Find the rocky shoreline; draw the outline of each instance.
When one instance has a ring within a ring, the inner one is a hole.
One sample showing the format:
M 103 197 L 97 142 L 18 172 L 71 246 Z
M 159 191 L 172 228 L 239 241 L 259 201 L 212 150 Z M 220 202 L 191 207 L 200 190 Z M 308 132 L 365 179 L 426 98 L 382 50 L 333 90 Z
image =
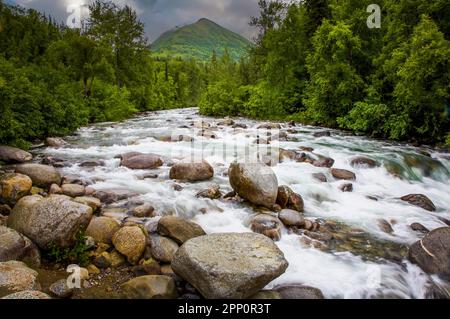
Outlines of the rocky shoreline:
M 322 220 L 305 217 L 305 202 L 301 195 L 285 185 L 280 185 L 272 168 L 276 161 L 291 161 L 329 170 L 329 174 L 316 173 L 314 179 L 326 184 L 329 178 L 343 183 L 338 188 L 343 192 L 351 192 L 358 175 L 354 172 L 336 167 L 334 159 L 315 153 L 312 148 L 292 149 L 280 149 L 274 158 L 262 158 L 259 163 L 233 163 L 225 171 L 233 192 L 224 195 L 216 184 L 198 192 L 196 196 L 213 201 L 219 200 L 253 207 L 256 213 L 248 222 L 253 233 L 231 233 L 207 234 L 201 226 L 190 220 L 155 210 L 151 202 L 141 201 L 135 193 L 118 190 L 98 190 L 88 181 L 61 174 L 60 168 L 65 166 L 64 161 L 49 157 L 43 158 L 38 164 L 31 153 L 0 145 L 0 159 L 5 165 L 0 168 L 0 298 L 13 299 L 77 298 L 184 299 L 215 298 L 296 299 L 321 299 L 325 296 L 318 288 L 296 282 L 264 290 L 267 285 L 285 272 L 290 264 L 276 244 L 285 233 L 300 235 L 299 245 L 323 251 L 361 251 L 368 240 L 363 232 L 329 220 Z M 410 228 L 421 234 L 422 239 L 408 247 L 371 240 L 371 247 L 383 246 L 389 258 L 400 260 L 406 258 L 429 274 L 436 274 L 445 277 L 450 274 L 450 226 L 431 230 L 415 222 Z M 123 167 L 133 170 L 146 170 L 144 178 L 156 178 L 154 171 L 165 164 L 170 167 L 169 177 L 176 192 L 184 189 L 177 182 L 192 183 L 211 180 L 217 173 L 208 162 L 172 162 L 157 154 L 133 152 L 117 155 Z M 399 199 L 426 212 L 434 212 L 439 208 L 424 194 L 406 194 Z M 80 264 L 81 287 L 73 288 L 68 286 L 66 267 L 70 264 Z M 351 166 L 371 170 L 380 164 L 372 158 L 360 156 L 352 159 Z M 215 135 L 207 122 L 195 122 L 202 131 L 201 138 L 215 139 Z M 378 225 L 383 232 L 392 234 L 395 221 L 380 219 Z M 67 143 L 61 139 L 47 139 L 46 144 L 52 147 L 66 147 Z M 95 167 L 105 165 L 100 160 L 79 163 L 84 167 Z M 116 211 L 126 211 L 129 216 L 121 221 L 114 218 Z M 285 133 L 277 137 L 288 140 L 295 123 L 291 123 Z M 281 124 L 267 123 L 261 129 L 281 129 Z M 196 137 L 183 136 L 176 141 L 160 138 L 169 143 L 189 140 Z M 237 126 L 233 120 L 224 120 L 219 126 Z M 271 143 L 258 138 L 257 144 Z M 315 137 L 328 136 L 328 131 Z M 441 291 L 440 297 L 450 297 Z

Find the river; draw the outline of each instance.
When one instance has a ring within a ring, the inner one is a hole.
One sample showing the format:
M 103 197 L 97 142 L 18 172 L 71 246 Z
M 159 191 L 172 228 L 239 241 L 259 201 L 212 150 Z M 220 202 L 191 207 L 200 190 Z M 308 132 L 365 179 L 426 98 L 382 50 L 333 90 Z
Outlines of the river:
M 418 267 L 408 262 L 405 251 L 407 246 L 420 239 L 422 235 L 409 227 L 414 222 L 420 223 L 430 229 L 446 226 L 441 218 L 450 219 L 450 156 L 434 150 L 375 140 L 332 130 L 330 136 L 316 137 L 312 135 L 324 129 L 297 125 L 294 129 L 282 122 L 283 131 L 289 130 L 289 140 L 272 143 L 271 147 L 281 147 L 285 149 L 313 148 L 314 152 L 335 159 L 334 167 L 351 170 L 357 174 L 353 192 L 343 192 L 338 188 L 343 184 L 331 177 L 329 169 L 292 161 L 285 161 L 273 167 L 280 185 L 288 185 L 303 197 L 305 204 L 305 217 L 322 221 L 332 221 L 341 226 L 342 242 L 333 249 L 325 251 L 300 243 L 300 236 L 283 230 L 282 239 L 276 243 L 284 253 L 290 265 L 285 273 L 270 284 L 268 288 L 287 283 L 301 283 L 320 288 L 327 298 L 429 298 L 430 287 L 443 287 L 448 290 L 448 282 L 426 274 Z M 160 214 L 175 214 L 193 220 L 202 226 L 207 233 L 230 232 L 250 232 L 249 220 L 256 211 L 248 205 L 222 200 L 198 199 L 196 193 L 213 183 L 220 184 L 223 194 L 231 190 L 226 172 L 231 162 L 248 154 L 255 155 L 254 139 L 262 132 L 256 129 L 261 122 L 240 118 L 234 122 L 245 124 L 247 128 L 233 128 L 229 126 L 216 126 L 220 119 L 201 117 L 196 109 L 183 109 L 147 113 L 120 123 L 103 123 L 83 128 L 66 138 L 71 146 L 63 148 L 42 148 L 37 151 L 41 156 L 53 156 L 72 164 L 61 169 L 65 175 L 74 175 L 92 182 L 95 189 L 121 189 L 138 193 L 141 199 L 152 204 Z M 204 157 L 216 169 L 213 180 L 200 183 L 178 183 L 185 188 L 180 193 L 173 189 L 174 181 L 169 179 L 169 163 L 192 155 Z M 131 170 L 120 166 L 120 160 L 113 157 L 132 151 L 160 154 L 167 164 L 151 173 L 159 174 L 157 178 L 141 178 L 149 171 Z M 217 138 L 211 139 L 195 136 L 195 142 L 165 142 L 163 137 L 173 135 L 193 136 L 197 133 L 191 125 L 201 119 L 210 124 Z M 438 210 L 432 213 L 398 199 L 406 194 L 426 194 L 434 203 Z M 376 160 L 382 165 L 372 169 L 350 167 L 350 159 L 362 155 Z M 104 211 L 118 219 L 129 218 L 126 213 L 113 207 Z M 380 218 L 390 222 L 394 231 L 390 234 L 383 232 L 378 225 Z M 104 166 L 80 167 L 80 162 L 103 160 Z M 329 178 L 329 183 L 321 183 L 313 177 L 313 173 L 323 173 Z M 354 239 L 347 234 L 360 232 Z M 153 222 L 143 219 L 142 223 Z

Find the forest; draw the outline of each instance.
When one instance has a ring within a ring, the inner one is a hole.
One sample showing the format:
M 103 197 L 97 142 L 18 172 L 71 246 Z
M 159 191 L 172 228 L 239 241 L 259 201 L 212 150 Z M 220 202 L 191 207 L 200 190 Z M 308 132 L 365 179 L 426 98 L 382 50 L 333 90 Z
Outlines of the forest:
M 69 134 L 81 126 L 100 121 L 120 121 L 142 111 L 199 106 L 201 114 L 213 116 L 243 116 L 265 119 L 294 120 L 301 123 L 342 129 L 366 134 L 372 137 L 450 146 L 450 118 L 449 114 L 450 76 L 450 6 L 447 0 L 377 0 L 381 8 L 381 28 L 368 28 L 366 21 L 370 14 L 366 9 L 374 0 L 309 0 L 287 4 L 283 1 L 259 0 L 260 16 L 249 18 L 250 25 L 258 29 L 259 34 L 248 54 L 237 61 L 226 52 L 220 57 L 213 52 L 210 62 L 155 57 L 149 50 L 143 24 L 131 8 L 104 1 L 95 1 L 90 7 L 91 14 L 80 29 L 70 29 L 36 11 L 8 5 L 0 1 L 0 143 L 27 148 L 32 141 L 43 137 Z

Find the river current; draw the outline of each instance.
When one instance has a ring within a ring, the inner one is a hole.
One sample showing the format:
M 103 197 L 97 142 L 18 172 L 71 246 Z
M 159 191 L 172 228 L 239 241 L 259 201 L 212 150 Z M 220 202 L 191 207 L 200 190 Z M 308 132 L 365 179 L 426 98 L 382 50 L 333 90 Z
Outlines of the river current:
M 250 232 L 249 221 L 256 211 L 251 206 L 223 200 L 198 199 L 195 194 L 213 183 L 220 185 L 223 194 L 231 190 L 226 171 L 234 160 L 255 155 L 260 147 L 279 148 L 297 150 L 301 147 L 312 147 L 315 153 L 335 159 L 334 167 L 354 171 L 357 177 L 353 185 L 353 192 L 341 192 L 340 187 L 344 182 L 333 179 L 328 168 L 316 167 L 310 164 L 287 160 L 272 167 L 280 185 L 287 185 L 303 197 L 305 204 L 305 217 L 322 222 L 331 221 L 341 226 L 340 236 L 345 239 L 338 246 L 328 251 L 300 242 L 300 236 L 284 229 L 281 240 L 277 242 L 289 263 L 287 271 L 266 288 L 271 288 L 281 284 L 300 283 L 319 288 L 327 298 L 428 298 L 432 289 L 449 290 L 449 284 L 436 276 L 430 276 L 408 261 L 406 252 L 409 245 L 420 239 L 424 235 L 410 229 L 411 223 L 419 223 L 431 230 L 446 226 L 445 219 L 450 219 L 450 156 L 431 149 L 375 140 L 338 131 L 331 130 L 331 136 L 313 137 L 324 129 L 308 126 L 290 127 L 283 122 L 281 132 L 288 132 L 289 141 L 274 141 L 269 147 L 254 144 L 256 137 L 267 134 L 256 128 L 263 123 L 242 118 L 233 119 L 237 123 L 245 124 L 247 128 L 216 125 L 222 120 L 198 116 L 198 109 L 181 109 L 146 113 L 120 123 L 103 123 L 83 128 L 65 139 L 71 144 L 63 148 L 42 148 L 37 151 L 40 155 L 59 158 L 71 164 L 61 169 L 63 173 L 91 181 L 92 187 L 99 190 L 116 189 L 130 191 L 139 195 L 139 199 L 152 204 L 159 214 L 173 214 L 191 219 L 201 225 L 207 233 L 232 232 Z M 215 175 L 211 181 L 197 183 L 179 183 L 169 179 L 169 164 L 193 156 L 202 157 L 214 167 Z M 133 151 L 158 154 L 165 159 L 165 165 L 153 171 L 131 170 L 120 166 L 120 160 L 114 156 Z M 432 200 L 437 208 L 436 212 L 429 212 L 398 199 L 407 194 L 424 194 Z M 370 157 L 382 165 L 372 169 L 351 167 L 350 161 L 357 156 Z M 209 124 L 216 138 L 199 137 L 193 125 L 201 120 Z M 126 212 L 106 208 L 105 213 L 120 220 L 128 217 Z M 195 141 L 167 142 L 166 136 L 193 136 Z M 379 219 L 387 220 L 393 228 L 393 233 L 386 233 L 379 226 Z M 104 166 L 80 167 L 82 161 L 104 161 Z M 323 173 L 328 177 L 329 183 L 322 183 L 313 177 L 313 173 Z M 174 190 L 174 182 L 185 188 L 181 192 Z M 355 239 L 347 234 L 356 232 L 363 234 Z M 158 174 L 157 178 L 144 178 L 147 173 Z M 155 222 L 147 219 L 141 223 Z

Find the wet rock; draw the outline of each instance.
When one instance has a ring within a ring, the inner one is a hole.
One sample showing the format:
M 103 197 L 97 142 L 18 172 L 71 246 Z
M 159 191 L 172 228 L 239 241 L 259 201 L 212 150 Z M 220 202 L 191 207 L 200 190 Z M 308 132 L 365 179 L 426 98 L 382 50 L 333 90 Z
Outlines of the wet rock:
M 374 168 L 380 165 L 374 160 L 366 157 L 359 156 L 361 157 L 357 157 L 351 160 L 351 166 L 355 167 L 359 167 Z
M 33 242 L 23 235 L 12 229 L 4 226 L 0 226 L 0 262 L 4 262 L 13 260 L 22 261 L 27 264 L 34 267 L 39 267 L 41 263 L 40 252 L 36 245 Z
M 53 296 L 61 299 L 65 299 L 69 298 L 73 295 L 74 289 L 67 286 L 67 280 L 65 279 L 61 279 L 54 283 L 49 287 L 49 291 Z
M 109 253 L 105 251 L 100 254 L 96 255 L 93 261 L 93 264 L 97 267 L 101 269 L 106 269 L 110 267 L 112 262 L 111 259 L 111 257 Z
M 88 206 L 74 202 L 70 198 L 60 195 L 52 195 L 46 199 L 38 195 L 23 197 L 15 206 L 8 219 L 8 227 L 12 228 L 23 234 L 29 238 L 41 248 L 46 249 L 50 243 L 63 247 L 68 247 L 73 244 L 77 233 L 88 225 L 92 217 L 93 213 L 92 209 Z
M 206 198 L 214 200 L 214 199 L 218 199 L 222 197 L 222 193 L 220 191 L 220 186 L 216 184 L 215 184 L 213 185 L 212 185 L 208 188 L 197 193 L 196 196 L 198 198 Z
M 288 226 L 292 226 L 301 227 L 303 226 L 305 222 L 304 219 L 301 214 L 297 211 L 289 209 L 284 209 L 279 213 L 278 217 L 284 225 Z
M 283 209 L 285 208 L 293 210 L 300 212 L 304 212 L 304 202 L 302 198 L 299 194 L 293 192 L 292 189 L 287 186 L 280 186 L 278 189 L 277 198 L 276 203 Z
M 80 164 L 80 167 L 87 168 L 96 167 L 105 166 L 105 162 L 101 160 L 97 160 L 99 161 L 85 161 Z
M 82 197 L 78 197 L 74 198 L 74 201 L 81 204 L 86 205 L 92 208 L 94 212 L 98 211 L 100 209 L 101 205 L 101 204 L 100 200 L 94 197 L 86 196 L 80 196 Z
M 37 299 L 35 300 L 44 299 L 51 299 L 51 297 L 44 293 L 39 291 L 29 290 L 14 293 L 6 296 L 0 299 L 5 299 L 24 300 L 28 300 Z
M 123 298 L 130 299 L 175 299 L 178 295 L 175 282 L 172 278 L 167 276 L 153 275 L 144 276 L 135 278 L 129 281 L 122 285 Z
M 132 264 L 137 264 L 140 258 L 143 254 L 145 250 L 146 244 L 146 237 L 143 231 L 140 227 L 136 226 L 128 226 L 122 228 L 113 235 L 112 241 L 117 251 L 127 257 L 128 261 Z
M 414 223 L 410 225 L 411 229 L 415 231 L 420 232 L 424 234 L 426 234 L 430 232 L 430 230 L 421 224 L 419 223 Z
M 122 154 L 121 154 L 114 157 L 120 159 L 121 161 L 125 161 L 130 159 L 131 158 L 136 156 L 145 155 L 145 154 L 138 152 L 130 152 Z
M 20 174 L 12 173 L 0 174 L 0 203 L 12 205 L 12 206 L 16 204 L 18 200 L 27 195 L 30 191 L 32 187 L 32 180 L 28 176 Z
M 420 207 L 424 209 L 425 210 L 433 212 L 437 210 L 434 204 L 427 196 L 420 194 L 410 194 L 412 195 L 408 195 L 401 197 L 401 200 L 409 203 L 412 205 Z
M 256 140 L 255 139 L 254 144 L 263 145 L 269 145 L 270 143 L 270 141 L 265 139 L 258 136 Z
M 85 193 L 85 187 L 81 185 L 75 184 L 65 184 L 61 186 L 61 190 L 64 195 L 71 197 L 80 197 L 84 195 Z
M 288 263 L 279 249 L 271 240 L 261 235 L 250 233 L 229 233 L 227 234 L 214 234 L 195 238 L 185 243 L 177 252 L 172 262 L 173 271 L 192 285 L 207 299 L 244 299 L 257 293 L 270 282 L 285 272 L 288 267 Z
M 138 194 L 133 193 L 128 190 L 116 189 L 110 189 L 108 190 L 96 190 L 92 195 L 97 198 L 103 203 L 107 204 L 111 204 L 117 202 L 121 200 L 127 199 L 136 195 Z
M 243 129 L 247 129 L 249 127 L 245 124 L 241 123 L 237 123 L 233 125 L 232 124 L 232 128 L 236 129 L 239 128 Z
M 312 160 L 311 164 L 316 167 L 323 168 L 331 168 L 334 164 L 335 163 L 334 159 L 324 156 L 316 154 L 314 154 L 315 159 Z M 309 162 L 311 161 L 306 161 Z
M 9 294 L 26 290 L 38 290 L 41 288 L 39 283 L 37 279 L 38 273 L 35 271 L 27 267 L 25 263 L 18 261 L 8 261 L 6 262 L 0 262 L 0 297 L 2 297 Z
M 314 152 L 314 148 L 310 147 L 301 146 L 298 148 L 302 151 L 306 152 L 310 152 L 310 153 Z
M 274 290 L 278 292 L 281 295 L 282 299 L 305 299 L 309 300 L 316 299 L 325 299 L 323 293 L 319 289 L 303 285 L 298 285 L 294 284 L 292 285 L 287 285 L 276 287 Z
M 140 218 L 144 218 L 153 217 L 154 215 L 154 211 L 155 211 L 154 207 L 147 203 L 144 204 L 139 206 L 133 209 L 133 215 L 136 217 Z
M 313 133 L 313 137 L 317 138 L 324 137 L 329 137 L 331 136 L 331 132 L 329 131 L 321 131 Z
M 30 177 L 34 185 L 41 187 L 47 188 L 53 184 L 61 185 L 61 176 L 59 172 L 53 167 L 39 164 L 21 164 L 16 167 L 15 171 L 22 174 L 26 175 Z
M 170 179 L 179 180 L 186 180 L 191 182 L 202 181 L 210 179 L 214 176 L 214 169 L 208 162 L 204 161 L 200 163 L 178 163 L 171 167 L 170 172 Z
M 259 214 L 252 218 L 251 223 L 250 221 L 250 226 L 253 232 L 261 234 L 266 236 L 270 238 L 275 241 L 281 240 L 281 234 L 282 222 L 276 217 L 271 215 L 265 214 Z
M 255 164 L 233 163 L 229 169 L 229 180 L 232 187 L 236 192 L 240 196 L 254 204 L 263 206 L 270 208 L 275 205 L 278 193 L 278 182 L 276 176 L 271 168 L 261 163 Z
M 178 184 L 174 184 L 173 186 L 172 184 L 172 188 L 176 191 L 179 192 L 183 191 L 184 188 L 180 185 Z
M 196 128 L 203 129 L 210 128 L 211 126 L 208 122 L 202 121 L 198 121 L 194 123 L 194 127 Z
M 277 292 L 273 290 L 263 290 L 248 298 L 251 299 L 264 300 L 268 299 L 271 300 L 282 299 L 280 294 Z
M 235 124 L 234 120 L 230 119 L 231 118 L 227 118 L 225 119 L 217 124 L 217 125 L 222 126 L 231 126 Z
M 158 155 L 152 154 L 146 154 L 144 155 L 138 155 L 131 157 L 127 157 L 126 159 L 122 159 L 121 165 L 126 167 L 130 169 L 154 169 L 159 167 L 163 165 L 163 161 Z
M 89 224 L 86 230 L 86 236 L 93 237 L 96 243 L 100 243 L 111 244 L 113 235 L 121 228 L 118 222 L 112 218 L 101 216 L 103 217 L 94 217 Z
M 328 181 L 326 175 L 322 173 L 314 173 L 313 176 L 313 178 L 323 183 L 327 183 Z
M 195 223 L 178 217 L 172 216 L 164 216 L 159 220 L 158 225 L 158 232 L 160 235 L 169 237 L 176 241 L 178 244 L 182 244 L 190 239 L 201 236 L 205 235 L 204 231 L 199 225 Z
M 345 183 L 347 184 L 344 184 L 340 186 L 340 190 L 343 192 L 353 192 L 353 184 L 349 183 Z
M 157 235 L 151 235 L 149 238 L 149 244 L 152 256 L 157 260 L 161 262 L 167 263 L 171 263 L 174 255 L 179 247 L 176 242 L 169 238 Z
M 441 274 L 450 275 L 450 227 L 445 227 L 436 229 L 427 234 L 424 238 L 413 244 L 409 249 L 409 259 L 411 262 L 416 264 L 426 272 L 432 274 Z
M 210 139 L 216 139 L 217 137 L 217 136 L 213 131 L 207 130 L 203 130 L 199 131 L 197 135 L 203 137 Z
M 44 142 L 46 146 L 57 148 L 62 147 L 66 145 L 68 143 L 61 138 L 55 137 L 47 137 Z
M 379 229 L 388 234 L 392 234 L 394 231 L 390 223 L 384 219 L 379 219 L 377 222 Z
M 352 172 L 347 170 L 341 169 L 331 169 L 331 172 L 334 178 L 340 180 L 356 180 L 356 175 Z
M 33 156 L 29 153 L 20 149 L 12 147 L 6 146 L 0 146 L 0 161 L 7 163 L 22 163 L 30 161 L 33 159 Z
M 281 125 L 277 123 L 266 123 L 261 125 L 260 125 L 256 128 L 259 129 L 276 130 L 277 130 L 281 129 Z

